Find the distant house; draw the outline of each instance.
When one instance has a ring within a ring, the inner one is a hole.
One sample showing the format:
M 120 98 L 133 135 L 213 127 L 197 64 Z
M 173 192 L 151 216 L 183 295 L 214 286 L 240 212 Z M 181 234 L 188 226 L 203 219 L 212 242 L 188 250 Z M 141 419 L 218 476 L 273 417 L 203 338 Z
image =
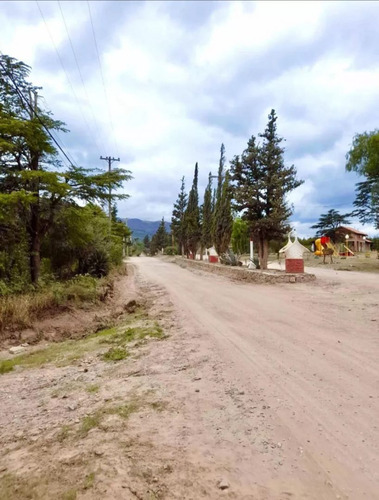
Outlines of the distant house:
M 345 245 L 354 252 L 367 252 L 371 250 L 372 241 L 367 238 L 368 235 L 365 233 L 352 228 L 344 226 L 340 226 L 340 227 L 336 229 L 336 236 L 338 236 L 341 241 L 345 240 Z

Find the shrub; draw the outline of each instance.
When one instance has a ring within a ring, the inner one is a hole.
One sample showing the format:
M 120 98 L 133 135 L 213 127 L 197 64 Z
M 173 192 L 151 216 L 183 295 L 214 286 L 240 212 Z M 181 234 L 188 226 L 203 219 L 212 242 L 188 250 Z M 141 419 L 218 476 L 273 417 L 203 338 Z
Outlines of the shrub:
M 167 246 L 166 248 L 165 246 L 164 253 L 167 255 L 176 255 L 178 254 L 177 249 L 175 246 Z
M 110 267 L 110 259 L 108 253 L 103 249 L 95 248 L 79 260 L 79 274 L 89 274 L 100 278 L 108 274 Z

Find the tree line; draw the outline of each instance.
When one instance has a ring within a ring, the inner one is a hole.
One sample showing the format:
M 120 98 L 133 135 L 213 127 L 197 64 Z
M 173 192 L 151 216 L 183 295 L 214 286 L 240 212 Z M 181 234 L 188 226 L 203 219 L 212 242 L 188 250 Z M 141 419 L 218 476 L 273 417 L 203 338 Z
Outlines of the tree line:
M 273 251 L 277 251 L 290 229 L 289 219 L 293 212 L 293 208 L 288 202 L 287 195 L 304 182 L 296 177 L 297 173 L 294 166 L 286 166 L 284 162 L 284 149 L 281 144 L 284 139 L 277 134 L 277 115 L 273 109 L 268 117 L 268 122 L 264 132 L 250 138 L 244 151 L 232 159 L 226 170 L 225 147 L 221 145 L 219 164 L 217 176 L 210 175 L 203 197 L 203 204 L 199 206 L 198 181 L 198 164 L 196 163 L 191 189 L 187 195 L 185 188 L 185 178 L 181 178 L 181 185 L 177 200 L 174 204 L 171 221 L 171 235 L 167 235 L 163 221 L 156 235 L 152 237 L 151 248 L 153 254 L 166 245 L 171 245 L 168 254 L 174 251 L 188 257 L 194 256 L 198 250 L 202 260 L 204 250 L 214 246 L 220 257 L 231 247 L 238 254 L 248 251 L 248 239 L 252 239 L 258 247 L 259 266 L 263 269 L 267 268 L 269 245 Z M 352 146 L 346 155 L 346 172 L 355 172 L 365 178 L 356 184 L 356 198 L 353 204 L 354 210 L 349 213 L 340 214 L 338 210 L 332 209 L 321 215 L 318 222 L 310 227 L 316 230 L 315 236 L 303 241 L 307 244 L 320 235 L 326 235 L 336 240 L 336 230 L 339 226 L 350 223 L 350 218 L 355 217 L 363 224 L 371 223 L 379 230 L 379 130 L 368 133 L 358 134 L 353 138 Z M 212 185 L 212 178 L 216 178 L 216 187 Z M 175 247 L 169 242 L 170 238 L 174 239 Z M 377 247 L 377 237 L 373 245 Z
M 277 134 L 277 115 L 273 109 L 268 116 L 268 122 L 264 132 L 250 138 L 244 151 L 232 159 L 229 168 L 226 168 L 225 147 L 221 145 L 219 164 L 215 188 L 213 188 L 211 172 L 203 198 L 203 204 L 199 206 L 198 183 L 198 164 L 196 163 L 192 186 L 188 196 L 185 191 L 184 177 L 182 178 L 180 191 L 172 212 L 171 229 L 180 253 L 187 256 L 194 255 L 199 250 L 201 259 L 205 249 L 214 246 L 220 257 L 227 251 L 232 241 L 233 249 L 246 251 L 246 242 L 251 238 L 257 243 L 259 263 L 262 269 L 267 269 L 269 241 L 282 239 L 290 229 L 288 221 L 293 209 L 288 202 L 287 195 L 304 182 L 296 178 L 297 173 L 294 165 L 286 166 L 284 160 L 284 149 L 281 144 L 284 139 Z
M 31 68 L 22 62 L 6 55 L 0 55 L 0 285 L 0 295 L 37 286 L 47 275 L 62 279 L 86 273 L 96 276 L 106 275 L 111 266 L 121 262 L 123 240 L 130 232 L 126 225 L 118 219 L 115 200 L 128 197 L 124 194 L 116 194 L 115 191 L 131 178 L 131 172 L 121 169 L 114 169 L 110 172 L 83 168 L 71 162 L 63 164 L 58 153 L 63 151 L 65 159 L 70 160 L 55 138 L 56 132 L 68 132 L 64 123 L 53 118 L 52 113 L 41 108 L 37 91 L 41 89 L 28 81 Z M 111 221 L 106 215 L 102 207 L 113 202 Z

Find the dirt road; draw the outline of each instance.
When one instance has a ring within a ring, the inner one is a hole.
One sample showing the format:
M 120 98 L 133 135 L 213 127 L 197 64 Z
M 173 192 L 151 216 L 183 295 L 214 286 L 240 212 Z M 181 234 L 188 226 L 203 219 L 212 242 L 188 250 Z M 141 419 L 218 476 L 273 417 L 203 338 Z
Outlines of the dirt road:
M 195 457 L 197 449 L 199 466 L 204 465 L 205 456 L 211 452 L 214 462 L 223 461 L 229 481 L 237 488 L 236 498 L 253 498 L 372 499 L 379 498 L 378 428 L 379 424 L 379 328 L 378 323 L 379 281 L 377 275 L 336 272 L 321 272 L 316 283 L 309 284 L 257 285 L 235 283 L 222 277 L 185 269 L 162 260 L 140 257 L 132 260 L 140 280 L 147 286 L 158 287 L 162 293 L 168 292 L 177 321 L 183 326 L 193 349 L 200 356 L 205 353 L 210 364 L 217 359 L 222 385 L 232 387 L 230 391 L 236 403 L 236 412 L 225 411 L 225 401 L 220 399 L 218 411 L 214 407 L 218 397 L 203 376 L 199 384 L 204 403 L 197 405 L 195 418 L 207 425 L 217 426 L 217 418 L 224 419 L 218 447 L 209 452 L 208 433 L 190 436 L 189 448 Z

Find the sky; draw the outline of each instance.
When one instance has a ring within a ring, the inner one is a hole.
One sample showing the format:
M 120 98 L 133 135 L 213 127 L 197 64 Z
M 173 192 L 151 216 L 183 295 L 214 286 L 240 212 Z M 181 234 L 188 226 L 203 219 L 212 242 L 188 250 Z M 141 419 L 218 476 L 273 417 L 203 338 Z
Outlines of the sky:
M 355 184 L 360 180 L 357 174 L 345 172 L 345 157 L 355 134 L 378 129 L 379 89 L 379 32 L 377 28 L 379 2 L 288 2 L 168 1 L 24 2 L 0 1 L 0 51 L 32 66 L 31 81 L 40 87 L 40 104 L 53 112 L 55 117 L 65 122 L 70 132 L 56 137 L 75 164 L 85 167 L 107 168 L 99 156 L 121 158 L 117 166 L 132 171 L 133 179 L 124 185 L 130 199 L 118 202 L 119 217 L 169 221 L 184 175 L 188 192 L 191 186 L 195 163 L 199 163 L 199 194 L 203 195 L 209 172 L 217 173 L 221 142 L 225 145 L 228 162 L 246 148 L 248 139 L 264 130 L 270 110 L 276 110 L 278 132 L 285 140 L 285 164 L 294 164 L 304 184 L 288 196 L 294 207 L 291 223 L 300 237 L 308 237 L 315 233 L 310 227 L 324 213 L 333 208 L 342 213 L 351 212 L 355 194 Z M 373 236 L 377 233 L 371 225 L 362 226 L 352 218 L 350 225 Z

